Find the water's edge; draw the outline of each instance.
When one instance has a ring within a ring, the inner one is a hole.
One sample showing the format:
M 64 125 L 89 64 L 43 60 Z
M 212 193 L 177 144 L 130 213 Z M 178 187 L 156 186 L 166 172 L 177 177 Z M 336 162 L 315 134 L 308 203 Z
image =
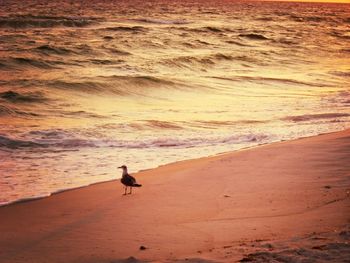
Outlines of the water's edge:
M 178 163 L 192 161 L 201 159 L 206 158 L 213 158 L 219 156 L 223 156 L 239 152 L 248 150 L 252 150 L 258 147 L 268 146 L 274 144 L 289 142 L 325 135 L 331 134 L 338 133 L 348 130 L 349 128 L 344 128 L 346 129 L 330 132 L 324 133 L 320 133 L 316 135 L 306 136 L 292 139 L 288 140 L 280 140 L 267 143 L 263 143 L 251 146 L 241 148 L 236 150 L 219 153 L 212 155 L 200 157 L 192 159 L 180 160 L 181 161 L 172 162 L 164 164 L 148 169 L 138 170 L 135 174 L 142 172 L 151 170 L 170 165 L 173 165 Z M 0 209 L 3 207 L 11 206 L 39 200 L 70 191 L 77 190 L 83 188 L 100 184 L 118 181 L 120 177 L 113 179 L 104 181 L 96 182 L 89 184 L 71 188 L 57 190 L 47 195 L 25 198 L 17 200 L 7 203 L 0 205 Z

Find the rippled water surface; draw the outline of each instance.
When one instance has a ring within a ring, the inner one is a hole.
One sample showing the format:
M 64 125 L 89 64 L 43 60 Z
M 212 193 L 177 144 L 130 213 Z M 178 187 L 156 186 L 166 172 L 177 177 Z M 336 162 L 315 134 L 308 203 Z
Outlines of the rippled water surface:
M 102 1 L 63 1 L 56 2 L 50 1 L 0 1 L 0 205 L 22 199 L 48 195 L 53 192 L 120 177 L 116 166 L 127 164 L 132 172 L 180 160 L 205 156 L 270 142 L 307 136 L 348 128 L 350 121 L 350 49 L 349 44 L 350 4 L 324 4 L 218 1 Z

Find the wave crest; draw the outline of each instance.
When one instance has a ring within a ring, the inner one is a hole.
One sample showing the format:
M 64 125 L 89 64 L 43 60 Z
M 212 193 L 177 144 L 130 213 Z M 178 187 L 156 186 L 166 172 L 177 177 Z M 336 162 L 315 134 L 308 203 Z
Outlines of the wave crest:
M 30 141 L 16 139 L 12 139 L 8 137 L 0 135 L 0 147 L 4 147 L 13 149 L 27 147 L 38 147 L 42 146 L 43 148 L 43 145 Z
M 43 45 L 36 48 L 35 48 L 38 52 L 46 54 L 66 55 L 68 55 L 74 53 L 73 51 L 66 48 L 61 47 L 57 47 L 49 45 Z
M 28 112 L 16 109 L 2 105 L 0 105 L 0 116 L 8 116 L 24 118 L 39 117 L 40 115 L 40 114 L 32 112 Z
M 249 81 L 259 83 L 281 83 L 291 85 L 298 85 L 314 87 L 327 87 L 332 86 L 329 84 L 317 83 L 301 81 L 293 79 L 279 78 L 266 77 L 262 77 L 258 76 L 259 77 L 245 76 L 236 76 L 231 78 L 229 77 L 212 77 L 212 78 L 225 80 L 232 81 L 239 81 L 237 82 L 244 81 Z
M 139 26 L 131 26 L 133 27 L 127 26 L 118 26 L 114 27 L 110 27 L 104 28 L 104 30 L 111 31 L 128 32 L 136 33 L 145 32 L 147 29 L 145 27 Z
M 0 98 L 14 103 L 27 102 L 27 103 L 34 102 L 41 102 L 45 100 L 46 100 L 41 93 L 32 93 L 22 94 L 9 90 L 10 91 L 2 92 L 0 94 Z
M 189 24 L 190 22 L 186 20 L 185 20 L 178 19 L 174 20 L 158 19 L 148 18 L 141 18 L 137 19 L 133 19 L 133 21 L 145 23 L 158 24 L 166 24 L 164 25 L 171 24 L 175 24 L 173 25 L 182 24 Z
M 28 68 L 51 69 L 54 69 L 60 67 L 58 66 L 64 62 L 58 61 L 54 61 L 38 59 L 21 57 L 12 57 L 4 60 L 0 60 L 0 70 L 8 71 L 9 70 L 24 70 Z
M 324 119 L 332 119 L 336 118 L 349 117 L 350 115 L 350 114 L 346 113 L 322 113 L 320 114 L 311 114 L 292 116 L 288 116 L 284 118 L 283 119 L 283 120 L 297 122 L 302 122 L 315 120 Z
M 268 38 L 263 35 L 259 34 L 251 33 L 247 34 L 239 34 L 239 37 L 242 37 L 253 40 L 268 40 Z
M 24 16 L 20 17 L 10 17 L 0 18 L 0 27 L 5 28 L 46 28 L 61 27 L 59 26 L 66 27 L 84 27 L 93 24 L 94 20 L 91 18 L 77 18 L 61 17 L 39 16 Z
M 133 95 L 131 94 L 140 95 L 146 92 L 145 88 L 167 87 L 176 85 L 176 83 L 172 81 L 151 76 L 125 76 L 113 75 L 111 76 L 103 76 L 97 77 L 92 80 L 88 79 L 84 81 L 76 82 L 70 82 L 61 80 L 49 81 L 47 85 L 54 88 L 81 92 L 102 93 L 112 93 L 118 95 Z

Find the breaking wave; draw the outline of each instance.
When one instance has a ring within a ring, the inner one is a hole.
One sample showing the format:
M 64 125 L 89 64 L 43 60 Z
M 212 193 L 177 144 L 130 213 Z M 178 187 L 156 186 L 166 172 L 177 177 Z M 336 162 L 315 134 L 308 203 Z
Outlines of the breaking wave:
M 250 142 L 261 143 L 271 140 L 272 136 L 261 134 L 245 134 L 213 137 L 209 138 L 195 137 L 187 138 L 165 137 L 142 140 L 126 140 L 106 139 L 88 138 L 78 134 L 61 130 L 46 130 L 41 131 L 32 131 L 24 135 L 20 138 L 12 138 L 1 135 L 0 138 L 0 147 L 14 149 L 30 147 L 35 148 L 41 147 L 48 148 L 54 148 L 73 149 L 90 147 L 94 148 L 109 147 L 116 148 L 139 149 L 173 147 L 189 148 L 235 143 L 233 144 L 252 143 Z M 164 129 L 164 123 L 158 124 L 153 122 L 151 125 L 161 125 Z

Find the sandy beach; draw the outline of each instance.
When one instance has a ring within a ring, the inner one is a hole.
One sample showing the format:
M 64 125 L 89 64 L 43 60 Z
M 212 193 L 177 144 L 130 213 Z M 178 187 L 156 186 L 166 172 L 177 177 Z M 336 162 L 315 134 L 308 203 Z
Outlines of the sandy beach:
M 314 262 L 349 262 L 350 254 L 350 130 L 267 145 L 211 157 L 180 162 L 133 174 L 144 187 L 136 189 L 132 195 L 123 196 L 123 187 L 118 180 L 60 193 L 44 199 L 14 204 L 0 208 L 0 263 L 31 262 L 92 262 L 234 262 L 238 261 L 267 262 L 295 262 L 306 258 Z

